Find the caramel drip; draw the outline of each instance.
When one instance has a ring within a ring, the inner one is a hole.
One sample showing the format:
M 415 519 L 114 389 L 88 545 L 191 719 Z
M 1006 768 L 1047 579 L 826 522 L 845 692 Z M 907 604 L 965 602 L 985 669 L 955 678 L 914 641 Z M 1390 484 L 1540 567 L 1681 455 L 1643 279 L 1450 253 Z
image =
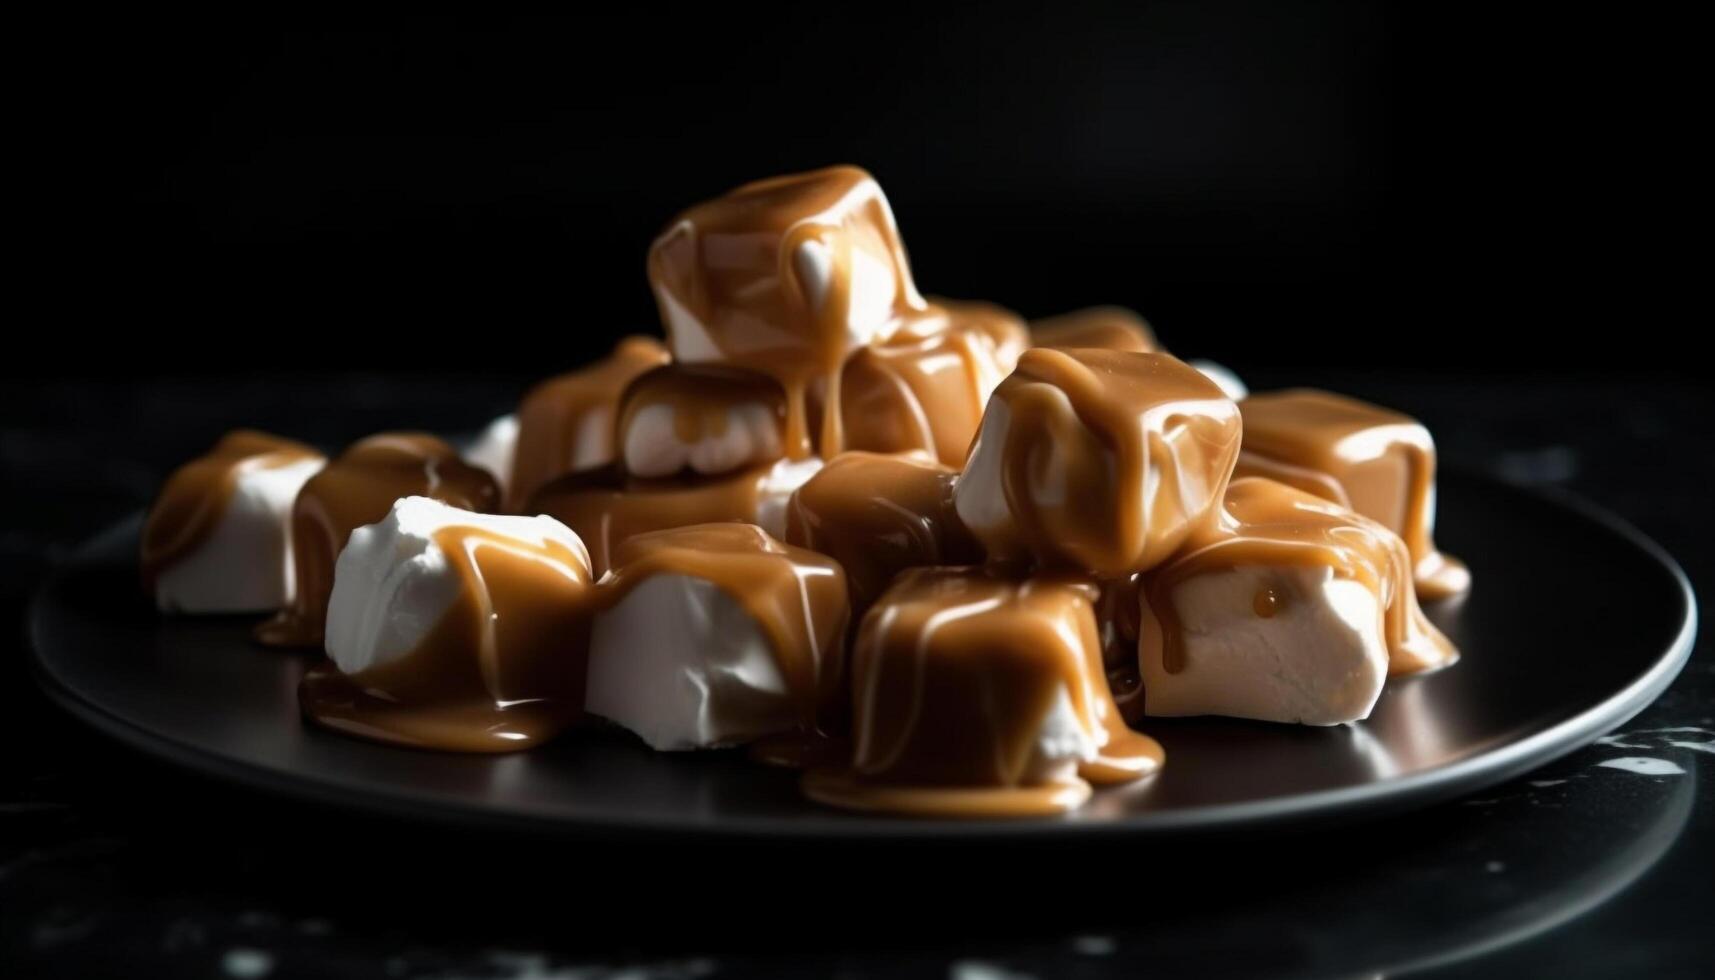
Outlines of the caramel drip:
M 707 581 L 744 608 L 767 638 L 790 695 L 799 708 L 804 731 L 817 731 L 843 722 L 844 637 L 849 615 L 845 574 L 837 562 L 811 551 L 778 542 L 754 525 L 728 522 L 688 526 L 634 536 L 616 549 L 613 575 L 603 579 L 597 597 L 603 608 L 612 608 L 639 584 L 659 575 L 681 575 Z
M 637 376 L 668 362 L 668 352 L 658 341 L 638 335 L 621 340 L 607 358 L 583 369 L 554 377 L 535 386 L 525 397 L 518 408 L 519 429 L 506 505 L 508 512 L 518 512 L 534 491 L 561 474 L 610 463 L 615 455 L 615 430 L 621 396 Z
M 835 457 L 793 495 L 787 514 L 786 541 L 834 558 L 846 570 L 854 612 L 860 615 L 900 572 L 912 567 L 967 564 L 980 559 L 980 549 L 953 509 L 952 489 L 958 473 L 945 465 L 914 457 L 852 451 Z
M 490 473 L 465 463 L 450 445 L 431 435 L 416 433 L 385 433 L 358 441 L 303 485 L 294 504 L 291 529 L 296 587 L 292 605 L 256 629 L 257 641 L 273 646 L 320 646 L 336 561 L 352 530 L 384 519 L 397 499 L 417 494 L 468 510 L 491 513 L 498 506 L 498 490 Z
M 1034 321 L 1030 325 L 1030 335 L 1034 346 L 1066 348 L 1092 348 L 1136 352 L 1161 352 L 1160 347 L 1147 321 L 1133 311 L 1118 306 L 1102 306 L 1089 308 Z
M 1013 368 L 1024 347 L 1022 321 L 986 304 L 959 303 L 949 308 L 934 306 L 886 339 L 859 349 L 848 358 L 842 376 L 841 415 L 845 422 L 845 448 L 892 453 L 920 450 L 928 452 L 949 466 L 962 467 L 990 393 Z M 823 404 L 812 404 L 812 413 L 824 413 Z
M 1001 485 L 1013 526 L 997 540 L 986 541 L 992 558 L 1030 557 L 1046 568 L 1084 571 L 1103 576 L 1121 576 L 1148 569 L 1169 556 L 1195 527 L 1212 522 L 1239 448 L 1240 422 L 1238 408 L 1199 372 L 1166 355 L 1086 349 L 1072 350 L 1037 348 L 1025 352 L 1016 371 L 1001 384 L 992 398 L 1006 404 L 1010 422 L 1000 454 Z
M 785 447 L 788 458 L 801 459 L 814 454 L 808 402 L 813 386 L 837 393 L 840 369 L 852 347 L 853 277 L 858 253 L 889 270 L 893 283 L 892 316 L 905 316 L 926 308 L 915 287 L 891 211 L 873 179 L 860 168 L 842 166 L 755 182 L 682 212 L 653 244 L 648 260 L 648 275 L 680 360 L 734 362 L 770 375 L 780 382 L 786 396 Z M 806 244 L 825 255 L 830 267 L 822 290 L 812 288 L 799 264 Z M 818 435 L 823 455 L 834 455 L 844 444 L 841 418 L 824 415 Z
M 1183 638 L 1173 594 L 1179 585 L 1199 575 L 1246 566 L 1330 568 L 1337 578 L 1359 582 L 1375 596 L 1382 613 L 1381 631 L 1390 652 L 1390 675 L 1413 673 L 1451 663 L 1458 655 L 1449 641 L 1427 619 L 1416 601 L 1409 552 L 1399 537 L 1380 523 L 1283 484 L 1257 477 L 1232 480 L 1226 494 L 1222 520 L 1195 530 L 1174 560 L 1144 577 L 1144 598 L 1148 611 L 1161 624 L 1163 670 L 1178 674 L 1186 666 Z M 1254 610 L 1258 616 L 1273 615 L 1278 599 L 1271 593 L 1266 600 L 1259 596 Z
M 226 512 L 240 479 L 245 473 L 280 468 L 321 457 L 311 447 L 255 430 L 240 429 L 227 433 L 208 454 L 178 468 L 167 480 L 146 518 L 141 541 L 141 576 L 145 590 L 151 592 L 160 573 L 197 550 L 207 541 Z
M 613 568 L 615 552 L 627 541 L 640 534 L 700 524 L 723 522 L 756 523 L 762 492 L 772 467 L 764 465 L 724 476 L 662 480 L 626 480 L 613 468 L 567 475 L 544 486 L 529 502 L 527 510 L 556 518 L 577 533 L 589 549 L 592 565 L 598 576 Z
M 1418 592 L 1426 598 L 1440 598 L 1466 591 L 1470 575 L 1461 563 L 1436 551 L 1431 530 L 1436 459 L 1433 443 L 1425 428 L 1407 416 L 1335 394 L 1307 389 L 1253 395 L 1241 403 L 1246 435 L 1235 475 L 1268 477 L 1348 507 L 1387 526 L 1404 539 L 1412 558 Z
M 327 727 L 368 738 L 416 747 L 471 752 L 504 752 L 530 747 L 550 737 L 581 716 L 593 603 L 591 586 L 582 555 L 558 541 L 532 542 L 469 526 L 450 526 L 435 532 L 434 540 L 458 578 L 459 595 L 414 650 L 400 658 L 347 677 L 327 662 L 310 669 L 299 688 L 304 713 Z
M 1157 742 L 1126 729 L 1103 681 L 1099 635 L 1090 602 L 1096 591 L 1088 583 L 1040 578 L 1012 581 L 974 569 L 917 569 L 901 575 L 864 618 L 852 652 L 854 752 L 850 771 L 811 771 L 803 786 L 813 798 L 839 806 L 927 815 L 1024 815 L 1065 812 L 1089 796 L 1084 778 L 1108 783 L 1153 774 L 1164 758 Z M 1064 771 L 1031 772 L 1040 728 L 1064 690 L 1076 720 L 1102 746 L 1100 759 L 1078 767 L 1083 780 Z
M 760 406 L 775 420 L 776 442 L 784 447 L 785 396 L 778 383 L 768 376 L 731 366 L 668 364 L 645 372 L 628 386 L 620 407 L 616 450 L 622 458 L 628 437 L 640 414 L 663 408 L 672 415 L 675 438 L 688 445 L 725 435 L 735 413 L 753 406 Z M 747 465 L 773 462 L 783 455 L 778 452 L 746 461 Z

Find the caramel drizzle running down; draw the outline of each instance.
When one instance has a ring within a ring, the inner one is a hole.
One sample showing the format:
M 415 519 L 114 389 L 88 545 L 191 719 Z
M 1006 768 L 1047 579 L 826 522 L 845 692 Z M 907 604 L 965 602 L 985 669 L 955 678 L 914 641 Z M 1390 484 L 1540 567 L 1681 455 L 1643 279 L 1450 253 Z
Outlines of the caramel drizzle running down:
M 685 211 L 675 219 L 650 248 L 648 274 L 677 349 L 684 355 L 686 341 L 677 335 L 689 322 L 704 335 L 714 358 L 764 372 L 779 381 L 786 395 L 785 447 L 789 459 L 807 458 L 817 443 L 826 457 L 836 454 L 844 445 L 840 413 L 823 413 L 820 438 L 813 443 L 808 423 L 808 400 L 812 387 L 821 386 L 830 404 L 840 404 L 840 370 L 851 347 L 847 329 L 851 313 L 854 249 L 860 248 L 887 261 L 894 280 L 893 309 L 898 317 L 922 312 L 927 306 L 916 291 L 891 210 L 872 177 L 857 167 L 843 166 L 754 182 Z M 797 265 L 801 246 L 814 242 L 828 254 L 833 271 L 819 307 L 809 295 Z
M 554 377 L 535 386 L 525 397 L 518 408 L 519 430 L 507 500 L 507 510 L 519 513 L 532 493 L 554 478 L 568 472 L 600 466 L 611 462 L 615 453 L 615 431 L 620 399 L 627 386 L 645 372 L 668 362 L 668 353 L 660 343 L 648 337 L 632 336 L 621 340 L 607 358 L 583 369 Z
M 835 558 L 845 570 L 850 586 L 854 613 L 859 616 L 887 587 L 894 576 L 908 568 L 970 564 L 981 559 L 981 550 L 953 509 L 952 492 L 958 472 L 947 466 L 916 456 L 849 451 L 834 458 L 792 496 L 787 515 L 786 541 Z
M 448 526 L 432 536 L 459 581 L 457 597 L 415 649 L 399 659 L 347 676 L 327 661 L 310 668 L 300 685 L 300 703 L 307 716 L 329 728 L 381 741 L 424 748 L 471 752 L 508 752 L 539 744 L 581 717 L 587 661 L 592 587 L 585 555 L 556 540 L 529 541 L 470 526 Z
M 962 467 L 989 395 L 1014 366 L 1028 343 L 1022 321 L 990 305 L 947 301 L 951 306 L 931 305 L 929 314 L 910 320 L 887 339 L 853 351 L 843 370 L 841 411 L 847 448 L 880 452 L 927 451 L 949 466 Z M 813 419 L 826 409 L 819 397 L 810 405 Z
M 1252 395 L 1241 403 L 1246 435 L 1234 476 L 1264 476 L 1361 512 L 1391 528 L 1404 539 L 1412 557 L 1418 593 L 1428 599 L 1442 598 L 1468 590 L 1471 577 L 1461 562 L 1436 550 L 1431 531 L 1436 460 L 1433 442 L 1426 429 L 1408 416 L 1346 397 L 1306 388 Z M 1396 451 L 1402 456 L 1406 472 L 1402 484 L 1381 460 Z M 1403 514 L 1387 504 L 1404 496 Z
M 618 570 L 593 586 L 585 570 L 588 557 L 556 541 L 540 544 L 465 526 L 443 527 L 433 538 L 458 576 L 458 597 L 414 650 L 395 660 L 347 677 L 328 662 L 311 669 L 299 690 L 305 714 L 330 728 L 378 740 L 450 751 L 503 752 L 537 745 L 581 718 L 593 618 L 621 603 L 638 584 L 658 575 L 680 574 L 708 581 L 746 609 L 767 639 L 806 734 L 843 725 L 843 639 L 847 621 L 846 584 L 838 564 L 816 553 L 780 544 L 754 526 L 726 523 L 673 529 L 632 539 L 620 549 Z
M 1034 321 L 1030 325 L 1030 333 L 1034 346 L 1067 348 L 1093 348 L 1137 352 L 1161 352 L 1160 347 L 1147 321 L 1133 311 L 1118 306 L 1102 306 L 1084 309 Z
M 1072 350 L 1037 348 L 1025 352 L 1016 371 L 997 388 L 992 399 L 1005 404 L 1010 421 L 1001 455 L 1002 488 L 1017 541 L 987 543 L 992 558 L 1013 559 L 1028 556 L 1047 569 L 1070 569 L 1112 578 L 1144 570 L 1167 558 L 1195 526 L 1213 521 L 1239 446 L 1240 420 L 1237 407 L 1200 373 L 1169 356 L 1092 349 Z
M 1245 566 L 1329 568 L 1337 578 L 1357 581 L 1375 596 L 1382 616 L 1381 631 L 1390 653 L 1390 675 L 1415 673 L 1449 664 L 1459 656 L 1452 644 L 1427 619 L 1418 604 L 1413 585 L 1409 553 L 1400 538 L 1381 524 L 1320 498 L 1265 478 L 1242 478 L 1229 484 L 1221 521 L 1196 529 L 1172 562 L 1145 576 L 1143 593 L 1148 612 L 1161 623 L 1163 670 L 1177 674 L 1186 666 L 1183 637 L 1173 596 L 1178 586 L 1196 576 Z M 1253 598 L 1258 616 L 1274 614 L 1276 596 Z
M 208 454 L 180 467 L 168 479 L 148 515 L 141 538 L 141 576 L 145 590 L 152 592 L 160 574 L 205 544 L 225 514 L 243 474 L 281 468 L 322 457 L 308 446 L 255 430 L 240 429 L 226 434 Z
M 1039 578 L 1011 581 L 977 569 L 916 569 L 902 574 L 862 623 L 853 651 L 854 750 L 851 770 L 811 770 L 803 784 L 810 797 L 844 807 L 939 816 L 1026 816 L 1066 812 L 1089 797 L 1086 780 L 1105 783 L 1134 780 L 1157 771 L 1164 757 L 1158 743 L 1125 727 L 1103 681 L 1099 639 L 1091 605 L 1095 590 L 1085 582 Z M 1062 690 L 1068 693 L 1076 720 L 1101 746 L 1098 760 L 1078 766 L 1079 777 L 1060 776 L 1033 783 L 1029 770 L 1041 726 Z
M 294 504 L 291 529 L 296 587 L 292 604 L 256 629 L 256 640 L 269 646 L 320 646 L 336 561 L 353 529 L 383 520 L 399 498 L 421 494 L 462 509 L 490 513 L 498 507 L 498 491 L 492 475 L 463 461 L 452 447 L 433 435 L 418 433 L 388 433 L 372 436 L 354 444 L 303 485 Z

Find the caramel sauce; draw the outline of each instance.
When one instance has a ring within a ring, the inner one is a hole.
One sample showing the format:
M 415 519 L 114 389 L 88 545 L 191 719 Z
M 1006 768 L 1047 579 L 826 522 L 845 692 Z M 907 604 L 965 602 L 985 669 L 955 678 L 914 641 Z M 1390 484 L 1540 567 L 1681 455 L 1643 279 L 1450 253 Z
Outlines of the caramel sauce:
M 1148 323 L 1133 311 L 1118 306 L 1102 306 L 1084 309 L 1034 321 L 1030 325 L 1030 336 L 1034 346 L 1067 348 L 1094 348 L 1135 352 L 1161 352 L 1160 347 Z
M 313 647 L 321 644 L 336 559 L 353 529 L 382 520 L 398 499 L 417 494 L 468 510 L 491 513 L 498 507 L 498 490 L 492 475 L 463 461 L 452 446 L 431 435 L 416 433 L 387 433 L 368 437 L 352 445 L 303 485 L 294 504 L 291 529 L 296 587 L 292 605 L 256 628 L 256 640 L 270 646 Z
M 1143 595 L 1148 613 L 1161 623 L 1163 670 L 1177 674 L 1185 665 L 1184 644 L 1173 597 L 1176 587 L 1195 576 L 1245 566 L 1328 567 L 1336 577 L 1359 582 L 1375 596 L 1382 616 L 1381 632 L 1390 653 L 1389 674 L 1408 674 L 1444 666 L 1459 656 L 1454 646 L 1425 618 L 1414 593 L 1410 555 L 1402 540 L 1389 529 L 1346 508 L 1272 480 L 1260 478 L 1234 479 L 1227 490 L 1221 520 L 1197 527 L 1173 560 L 1145 576 Z M 1254 611 L 1261 617 L 1279 611 L 1279 598 L 1269 592 L 1256 598 Z
M 953 509 L 952 492 L 957 470 L 921 457 L 850 451 L 837 456 L 794 493 L 787 512 L 786 541 L 832 557 L 844 568 L 850 586 L 853 609 L 860 615 L 902 570 L 915 567 L 970 564 L 980 559 L 980 549 Z
M 627 387 L 620 406 L 617 439 L 622 466 L 628 438 L 640 416 L 662 410 L 671 414 L 673 434 L 679 442 L 688 445 L 725 435 L 735 412 L 759 406 L 775 422 L 775 451 L 760 453 L 744 461 L 745 466 L 772 463 L 782 457 L 785 404 L 784 393 L 772 378 L 743 369 L 720 364 L 696 365 L 667 364 L 642 373 Z
M 630 383 L 645 372 L 668 362 L 668 352 L 656 339 L 640 336 L 630 336 L 619 342 L 609 356 L 593 365 L 540 382 L 526 394 L 518 409 L 519 428 L 506 504 L 508 512 L 520 512 L 525 501 L 540 487 L 564 473 L 598 467 L 614 460 L 615 434 L 620 397 Z
M 840 404 L 840 372 L 846 357 L 859 343 L 851 335 L 858 297 L 853 288 L 857 264 L 892 278 L 888 315 L 900 318 L 925 311 L 926 305 L 914 286 L 892 212 L 872 177 L 857 167 L 841 166 L 750 183 L 679 214 L 653 244 L 648 257 L 648 275 L 679 360 L 738 363 L 776 378 L 786 394 L 785 447 L 789 459 L 806 458 L 818 444 L 827 457 L 844 447 L 840 413 L 823 413 L 820 436 L 813 439 L 807 420 L 810 388 L 821 385 L 830 404 Z M 806 254 L 821 254 L 829 264 L 825 283 L 803 263 Z
M 1171 555 L 1195 527 L 1213 522 L 1239 447 L 1241 422 L 1237 407 L 1200 373 L 1168 355 L 1091 349 L 1035 349 L 1025 352 L 1016 370 L 996 390 L 990 402 L 1004 404 L 1010 420 L 999 454 L 1000 479 L 1011 523 L 997 532 L 974 528 L 994 560 L 1029 558 L 1045 568 L 1088 572 L 1104 577 L 1120 577 L 1148 569 Z M 982 451 L 980 434 L 972 458 Z
M 531 747 L 556 734 L 582 714 L 593 589 L 582 555 L 558 541 L 533 542 L 466 526 L 450 526 L 435 532 L 434 541 L 459 579 L 458 597 L 414 650 L 400 658 L 348 676 L 326 661 L 309 669 L 300 686 L 300 703 L 306 715 L 327 727 L 368 738 L 416 747 L 469 752 L 505 752 Z
M 160 573 L 200 548 L 209 538 L 227 510 L 242 475 L 254 471 L 280 468 L 320 457 L 320 453 L 305 445 L 258 431 L 243 429 L 227 433 L 206 455 L 180 467 L 170 475 L 147 516 L 141 539 L 141 576 L 145 591 L 152 591 Z
M 932 306 L 929 314 L 896 331 L 888 340 L 872 343 L 853 352 L 843 367 L 841 409 L 845 448 L 890 453 L 924 450 L 949 466 L 960 467 L 975 436 L 989 395 L 1012 369 L 1027 343 L 1022 321 L 995 306 L 959 302 L 950 307 Z M 825 409 L 818 391 L 811 404 L 812 418 L 818 418 Z
M 1418 594 L 1427 599 L 1441 598 L 1467 591 L 1471 577 L 1461 562 L 1437 552 L 1431 535 L 1436 458 L 1433 442 L 1424 427 L 1408 416 L 1339 395 L 1305 388 L 1253 395 L 1240 403 L 1246 434 L 1234 476 L 1263 476 L 1348 507 L 1387 526 L 1404 539 L 1411 553 Z
M 1266 587 L 1257 591 L 1253 597 L 1252 608 L 1256 616 L 1267 619 L 1274 618 L 1285 605 L 1285 599 L 1283 594 L 1271 587 Z
M 757 523 L 764 484 L 772 469 L 766 465 L 719 476 L 653 480 L 626 479 L 615 467 L 566 475 L 544 486 L 529 500 L 526 511 L 549 515 L 570 527 L 585 543 L 597 576 L 613 568 L 617 549 L 637 535 L 693 525 L 721 522 Z
M 931 816 L 1030 816 L 1065 812 L 1089 797 L 1087 781 L 1110 782 L 1136 779 L 1156 772 L 1164 759 L 1158 743 L 1125 727 L 1103 679 L 1099 636 L 1091 603 L 1097 590 L 1085 582 L 1044 578 L 1013 580 L 974 569 L 916 569 L 902 574 L 863 619 L 852 653 L 853 758 L 850 769 L 815 769 L 806 775 L 803 788 L 812 798 L 841 807 Z M 1064 690 L 1077 723 L 1100 745 L 1098 759 L 1075 766 L 1036 758 L 1040 729 Z
M 679 527 L 632 537 L 617 548 L 613 575 L 603 579 L 596 594 L 602 608 L 612 608 L 632 589 L 653 576 L 677 574 L 708 581 L 744 608 L 769 640 L 776 663 L 798 710 L 804 732 L 825 731 L 843 726 L 844 638 L 849 616 L 846 576 L 838 563 L 823 555 L 777 541 L 755 525 L 728 522 Z

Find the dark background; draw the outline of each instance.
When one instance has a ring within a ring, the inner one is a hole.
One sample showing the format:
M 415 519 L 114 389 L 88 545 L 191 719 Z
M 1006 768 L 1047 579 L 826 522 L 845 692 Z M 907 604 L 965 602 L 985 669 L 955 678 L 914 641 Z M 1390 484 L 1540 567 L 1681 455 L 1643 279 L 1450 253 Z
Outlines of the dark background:
M 868 8 L 803 4 L 786 13 L 728 5 L 697 15 L 655 7 L 553 20 L 427 19 L 312 30 L 294 22 L 173 17 L 66 24 L 25 37 L 38 64 L 20 100 L 45 126 L 19 155 L 40 167 L 42 224 L 27 240 L 25 289 L 43 289 L 46 357 L 8 364 L 7 374 L 129 375 L 395 367 L 537 376 L 580 362 L 627 330 L 658 329 L 642 266 L 649 239 L 680 208 L 753 178 L 844 161 L 867 166 L 889 192 L 925 292 L 998 301 L 1032 317 L 1104 301 L 1141 309 L 1175 350 L 1246 366 L 1365 366 L 1459 372 L 1518 369 L 1654 371 L 1676 363 L 1681 321 L 1664 294 L 1690 268 L 1643 228 L 1687 205 L 1669 186 L 1691 118 L 1676 116 L 1663 97 L 1689 69 L 1665 51 L 1677 25 L 1517 14 L 1403 11 L 1367 4 L 1219 2 L 950 12 L 923 5 L 889 19 Z M 112 330 L 99 346 L 86 343 L 89 327 Z

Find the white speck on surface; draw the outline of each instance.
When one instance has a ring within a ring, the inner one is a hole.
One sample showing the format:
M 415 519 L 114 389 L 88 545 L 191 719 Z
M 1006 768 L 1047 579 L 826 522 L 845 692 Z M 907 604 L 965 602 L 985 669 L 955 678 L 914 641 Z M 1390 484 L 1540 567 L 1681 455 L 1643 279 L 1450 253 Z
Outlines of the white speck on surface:
M 1564 779 L 1554 779 L 1552 780 L 1534 780 L 1529 782 L 1531 786 L 1539 788 L 1545 788 L 1563 784 L 1568 781 Z
M 949 970 L 950 980 L 1034 980 L 1029 975 L 1010 971 L 990 963 L 972 960 L 954 961 Z
M 1626 748 L 1649 748 L 1650 746 L 1638 743 L 1623 741 L 1628 735 L 1609 735 L 1596 738 L 1596 744 L 1606 746 Z
M 1685 770 L 1669 760 L 1646 757 L 1622 757 L 1601 762 L 1597 766 L 1617 769 L 1641 775 L 1661 776 L 1685 774 Z
M 1117 944 L 1112 937 L 1103 935 L 1082 935 L 1072 938 L 1072 948 L 1077 954 L 1088 956 L 1105 956 L 1113 954 L 1117 948 Z
M 1669 742 L 1670 745 L 1681 748 L 1708 753 L 1715 754 L 1715 740 L 1700 742 L 1691 742 L 1674 740 Z
M 1491 873 L 1502 873 L 1505 869 L 1505 864 L 1500 861 L 1493 860 L 1486 862 L 1484 867 L 1486 872 Z
M 222 959 L 222 968 L 227 975 L 242 980 L 256 980 L 271 973 L 275 964 L 273 955 L 263 950 L 239 947 L 227 950 Z

